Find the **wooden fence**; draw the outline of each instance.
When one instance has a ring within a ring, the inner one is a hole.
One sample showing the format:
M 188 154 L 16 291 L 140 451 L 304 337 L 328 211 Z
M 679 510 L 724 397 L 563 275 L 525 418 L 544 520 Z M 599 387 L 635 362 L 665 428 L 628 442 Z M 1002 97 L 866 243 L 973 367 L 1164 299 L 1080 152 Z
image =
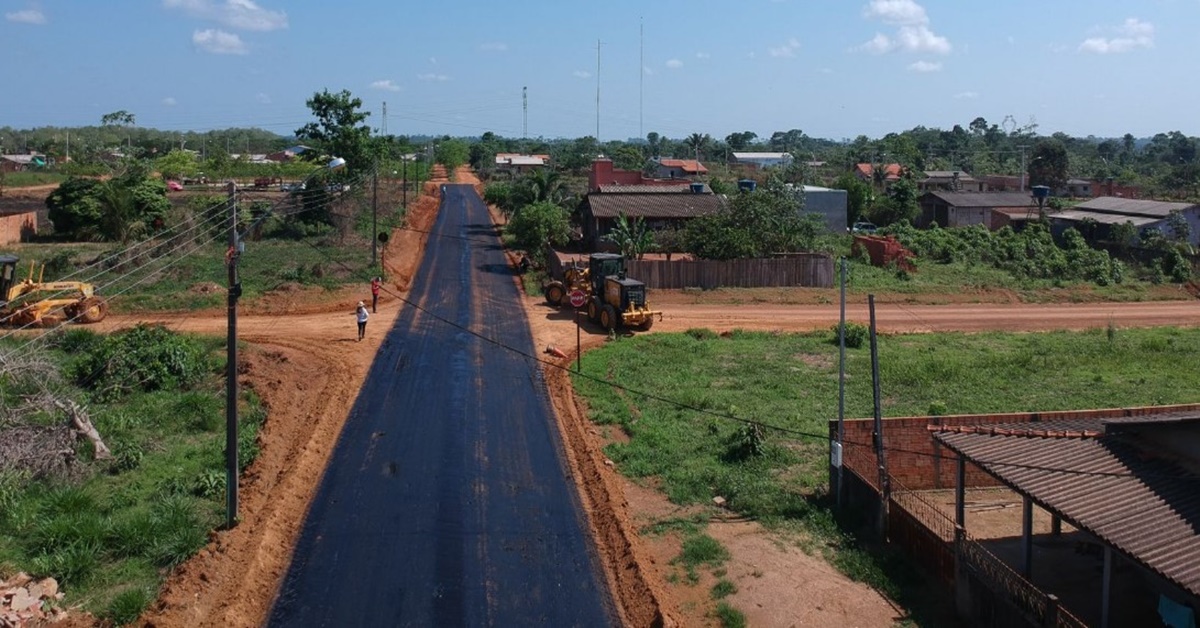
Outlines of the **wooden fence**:
M 785 287 L 790 286 L 828 288 L 834 286 L 834 265 L 832 257 L 826 254 L 806 253 L 777 258 L 742 259 L 723 261 L 701 260 L 697 261 L 631 260 L 626 262 L 628 276 L 644 282 L 650 289 L 675 289 L 692 288 L 711 289 L 723 287 Z

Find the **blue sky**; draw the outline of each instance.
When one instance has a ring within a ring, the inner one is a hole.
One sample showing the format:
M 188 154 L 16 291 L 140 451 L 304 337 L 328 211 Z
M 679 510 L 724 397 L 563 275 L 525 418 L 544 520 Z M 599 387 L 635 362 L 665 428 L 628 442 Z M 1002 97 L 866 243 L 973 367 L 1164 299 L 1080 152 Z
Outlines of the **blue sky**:
M 388 102 L 388 133 L 472 136 L 489 130 L 509 138 L 522 136 L 522 87 L 529 88 L 528 136 L 577 137 L 596 134 L 597 39 L 600 45 L 600 139 L 626 139 L 654 131 L 675 139 L 697 131 L 719 137 L 746 129 L 768 137 L 772 131 L 800 128 L 811 136 L 835 139 L 881 135 L 918 126 L 949 128 L 983 116 L 990 122 L 1038 123 L 1038 133 L 1109 136 L 1177 131 L 1200 136 L 1200 117 L 1194 114 L 1200 83 L 1190 77 L 1200 25 L 1200 0 L 1089 0 L 970 2 L 959 0 L 678 0 L 583 2 L 560 0 L 406 2 L 402 0 L 0 0 L 0 35 L 6 58 L 0 69 L 0 126 L 96 125 L 103 114 L 121 109 L 133 112 L 141 126 L 188 131 L 251 125 L 288 135 L 311 118 L 303 102 L 316 91 L 348 89 L 363 100 L 373 127 L 381 127 L 381 102 Z

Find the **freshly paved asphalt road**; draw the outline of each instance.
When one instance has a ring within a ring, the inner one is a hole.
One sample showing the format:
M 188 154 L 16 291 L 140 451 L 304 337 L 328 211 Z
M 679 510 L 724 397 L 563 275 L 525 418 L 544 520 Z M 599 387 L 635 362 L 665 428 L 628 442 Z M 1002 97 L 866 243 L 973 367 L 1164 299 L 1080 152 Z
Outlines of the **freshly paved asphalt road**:
M 340 437 L 304 525 L 295 553 L 269 618 L 271 626 L 617 626 L 618 622 L 566 464 L 541 374 L 535 363 L 406 305 L 391 330 L 368 327 L 368 333 L 388 333 Z M 482 201 L 470 186 L 449 185 L 409 300 L 461 327 L 535 354 L 517 290 Z

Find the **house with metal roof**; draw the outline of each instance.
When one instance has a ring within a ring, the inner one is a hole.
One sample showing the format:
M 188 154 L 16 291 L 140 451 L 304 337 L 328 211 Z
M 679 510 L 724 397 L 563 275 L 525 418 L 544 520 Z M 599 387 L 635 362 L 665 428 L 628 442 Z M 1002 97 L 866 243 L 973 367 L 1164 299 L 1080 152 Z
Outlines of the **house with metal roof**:
M 917 182 L 918 190 L 923 191 L 981 192 L 987 191 L 987 183 L 963 171 L 952 170 L 950 171 L 924 171 L 924 178 Z
M 750 166 L 757 169 L 763 169 L 775 167 L 786 167 L 792 163 L 794 159 L 792 153 L 782 152 L 733 152 L 733 156 L 736 163 Z
M 929 191 L 918 198 L 921 211 L 915 222 L 917 227 L 927 227 L 936 222 L 939 227 L 960 227 L 980 224 L 992 229 L 997 229 L 1010 225 L 1015 226 L 1025 220 L 1038 218 L 1038 206 L 1029 192 L 967 192 Z
M 550 155 L 532 155 L 512 153 L 497 153 L 494 159 L 495 169 L 500 172 L 507 172 L 514 175 L 523 174 L 535 169 L 543 167 L 549 163 Z
M 1050 216 L 1052 227 L 1057 233 L 1071 226 L 1100 239 L 1111 239 L 1111 229 L 1117 224 L 1132 223 L 1141 234 L 1151 230 L 1157 230 L 1170 237 L 1175 235 L 1169 225 L 1168 219 L 1173 212 L 1179 212 L 1189 224 L 1189 243 L 1193 246 L 1200 246 L 1200 204 L 1144 200 L 1105 196 L 1092 199 Z
M 596 190 L 588 194 L 583 202 L 580 212 L 585 249 L 597 251 L 606 247 L 604 237 L 614 229 L 619 216 L 623 215 L 629 219 L 643 218 L 647 227 L 653 230 L 682 228 L 689 220 L 717 212 L 724 205 L 724 199 L 702 183 L 683 183 L 675 185 L 653 184 L 599 184 Z

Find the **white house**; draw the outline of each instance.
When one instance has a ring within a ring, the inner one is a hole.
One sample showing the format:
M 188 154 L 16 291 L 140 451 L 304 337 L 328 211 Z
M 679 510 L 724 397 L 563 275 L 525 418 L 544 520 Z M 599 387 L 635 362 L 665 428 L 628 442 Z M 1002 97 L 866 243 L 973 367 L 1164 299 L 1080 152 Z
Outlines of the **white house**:
M 790 153 L 782 152 L 734 152 L 733 155 L 736 162 L 740 164 L 750 165 L 759 169 L 790 165 L 793 161 L 793 157 Z

